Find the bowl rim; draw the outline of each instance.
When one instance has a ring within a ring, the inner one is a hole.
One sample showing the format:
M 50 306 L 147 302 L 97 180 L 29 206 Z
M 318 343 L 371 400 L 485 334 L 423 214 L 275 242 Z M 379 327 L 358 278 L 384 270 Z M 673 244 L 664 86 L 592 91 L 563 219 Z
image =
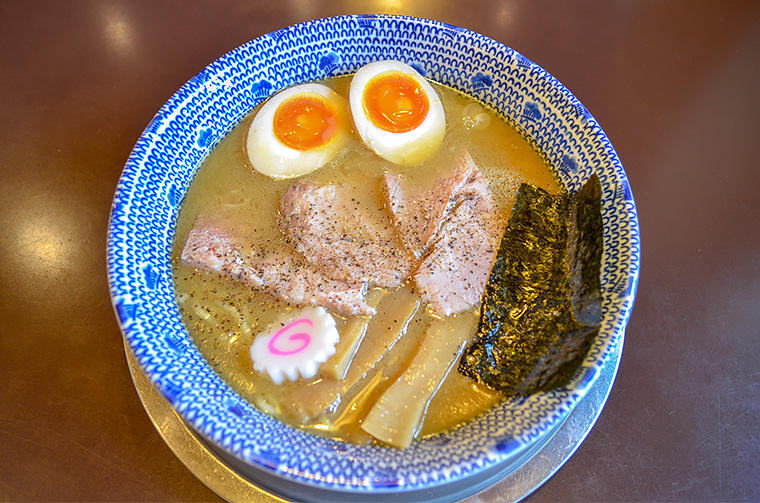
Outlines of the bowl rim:
M 282 28 L 255 38 L 222 55 L 193 77 L 168 99 L 141 134 L 125 165 L 117 186 L 111 208 L 108 226 L 107 257 L 109 292 L 119 326 L 127 342 L 132 348 L 131 334 L 118 300 L 123 294 L 116 279 L 116 268 L 112 255 L 115 231 L 119 224 L 116 214 L 116 200 L 125 195 L 125 174 L 137 161 L 137 153 L 141 143 L 149 133 L 161 113 L 168 110 L 169 105 L 192 93 L 202 75 L 212 66 L 227 63 L 245 48 L 267 37 L 277 37 L 280 32 L 307 27 L 327 27 L 346 20 L 396 20 L 427 25 L 431 29 L 451 31 L 481 42 L 502 47 L 533 66 L 531 70 L 551 83 L 552 88 L 560 93 L 563 98 L 581 106 L 587 124 L 604 144 L 610 162 L 627 189 L 626 202 L 630 202 L 629 221 L 630 238 L 636 242 L 636 248 L 631 251 L 625 295 L 621 296 L 620 306 L 614 325 L 615 331 L 609 344 L 622 344 L 624 332 L 633 307 L 637 289 L 640 264 L 640 243 L 638 219 L 632 193 L 618 156 L 600 125 L 567 88 L 547 71 L 504 44 L 476 32 L 439 21 L 411 16 L 361 14 L 328 17 L 307 21 Z M 563 421 L 600 374 L 597 368 L 575 380 L 576 400 L 569 408 L 565 408 L 558 413 L 553 424 Z M 177 406 L 176 396 L 158 381 L 157 376 L 147 368 L 142 358 L 136 354 L 137 360 L 152 382 L 187 423 L 201 433 L 196 422 Z M 259 462 L 257 458 L 246 457 L 242 458 L 240 452 L 231 451 L 227 446 L 220 446 L 227 451 L 259 469 L 308 485 L 315 482 L 269 465 L 266 461 Z M 525 449 L 529 445 L 519 442 L 500 452 L 482 466 L 481 470 L 492 466 Z M 370 489 L 374 493 L 390 493 L 436 486 L 441 482 L 434 481 L 427 484 L 419 484 L 409 487 L 402 485 Z M 514 126 L 533 143 L 524 128 L 517 124 L 502 111 L 487 105 Z M 367 487 L 345 486 L 332 484 L 332 488 L 343 491 L 367 492 Z M 598 363 L 604 365 L 610 351 Z M 176 227 L 176 217 L 171 228 Z M 237 393 L 224 383 L 232 393 Z M 280 89 L 272 89 L 272 95 Z M 220 135 L 227 135 L 228 129 Z M 472 97 L 482 102 L 477 96 Z M 550 165 L 555 172 L 556 167 Z M 182 325 L 181 319 L 176 320 Z

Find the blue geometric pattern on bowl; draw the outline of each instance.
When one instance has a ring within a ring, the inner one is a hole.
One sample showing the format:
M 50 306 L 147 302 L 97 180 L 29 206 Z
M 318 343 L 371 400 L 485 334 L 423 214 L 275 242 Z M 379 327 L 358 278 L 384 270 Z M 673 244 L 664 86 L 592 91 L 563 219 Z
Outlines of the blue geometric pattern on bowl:
M 322 19 L 288 27 L 253 40 L 218 59 L 189 81 L 161 108 L 138 141 L 120 179 L 113 202 L 108 239 L 108 271 L 112 298 L 122 331 L 143 370 L 188 423 L 223 449 L 260 468 L 306 485 L 363 492 L 387 492 L 424 489 L 470 476 L 508 459 L 563 421 L 591 386 L 616 345 L 622 344 L 637 285 L 640 249 L 636 208 L 622 165 L 601 127 L 582 105 L 559 81 L 519 53 L 482 35 L 439 22 L 409 17 L 363 15 Z M 565 388 L 506 401 L 479 418 L 446 434 L 418 441 L 404 452 L 379 446 L 356 446 L 309 435 L 282 424 L 252 407 L 214 373 L 190 340 L 175 303 L 170 258 L 174 228 L 180 203 L 199 165 L 214 146 L 243 116 L 274 92 L 294 84 L 353 72 L 368 62 L 393 58 L 412 64 L 429 78 L 472 96 L 500 114 L 529 138 L 550 164 L 562 186 L 573 192 L 595 171 L 601 180 L 604 233 L 604 251 L 602 267 L 603 321 L 599 335 L 573 381 Z

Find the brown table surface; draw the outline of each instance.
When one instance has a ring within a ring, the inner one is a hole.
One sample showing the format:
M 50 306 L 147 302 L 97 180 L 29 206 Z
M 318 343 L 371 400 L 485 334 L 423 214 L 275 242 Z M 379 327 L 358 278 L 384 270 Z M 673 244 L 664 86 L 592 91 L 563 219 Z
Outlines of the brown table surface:
M 626 168 L 638 206 L 643 249 L 641 278 L 616 384 L 596 426 L 571 460 L 529 499 L 533 501 L 635 501 L 760 500 L 760 136 L 760 2 L 560 2 L 506 0 L 498 2 L 288 0 L 272 1 L 4 1 L 0 3 L 0 448 L 0 500 L 218 501 L 165 446 L 147 417 L 133 388 L 107 289 L 105 267 L 106 228 L 113 191 L 130 150 L 155 112 L 184 82 L 221 54 L 266 32 L 307 19 L 347 13 L 399 13 L 434 18 L 477 31 L 513 47 L 553 73 L 587 106 L 608 133 Z M 499 502 L 498 489 L 481 499 Z

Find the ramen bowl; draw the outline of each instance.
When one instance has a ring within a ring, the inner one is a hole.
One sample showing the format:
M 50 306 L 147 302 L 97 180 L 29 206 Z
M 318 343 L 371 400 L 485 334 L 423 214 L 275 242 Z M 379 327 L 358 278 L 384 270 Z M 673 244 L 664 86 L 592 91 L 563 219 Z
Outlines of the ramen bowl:
M 636 209 L 624 170 L 608 138 L 586 108 L 554 77 L 514 50 L 475 32 L 431 20 L 396 16 L 358 15 L 322 19 L 299 24 L 259 37 L 219 58 L 184 85 L 157 113 L 138 141 L 124 169 L 113 200 L 107 249 L 110 290 L 118 321 L 128 345 L 147 376 L 189 426 L 218 454 L 239 471 L 284 496 L 296 499 L 399 500 L 447 499 L 471 494 L 528 459 L 564 421 L 598 377 L 623 343 L 624 331 L 633 304 L 639 269 L 639 239 Z M 215 373 L 192 342 L 175 301 L 170 258 L 175 225 L 182 200 L 202 160 L 230 129 L 267 97 L 290 85 L 351 73 L 370 62 L 385 59 L 403 60 L 428 78 L 469 95 L 495 111 L 520 131 L 541 152 L 563 189 L 574 191 L 595 172 L 602 186 L 603 252 L 601 274 L 603 320 L 599 333 L 582 364 L 567 386 L 547 392 L 505 400 L 478 418 L 448 432 L 419 440 L 403 451 L 379 445 L 354 445 L 316 436 L 292 428 L 263 413 L 240 396 Z

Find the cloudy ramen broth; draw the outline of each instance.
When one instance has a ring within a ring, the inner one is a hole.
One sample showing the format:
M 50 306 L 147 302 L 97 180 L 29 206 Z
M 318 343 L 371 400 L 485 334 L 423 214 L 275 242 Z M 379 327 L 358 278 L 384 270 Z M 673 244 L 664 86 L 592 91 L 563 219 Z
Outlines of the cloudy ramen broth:
M 295 183 L 311 181 L 320 185 L 349 182 L 357 187 L 356 197 L 376 197 L 382 172 L 403 173 L 414 187 L 432 179 L 455 160 L 456 153 L 467 148 L 488 183 L 499 211 L 508 216 L 521 182 L 528 182 L 556 194 L 560 190 L 544 160 L 516 130 L 473 100 L 450 89 L 433 84 L 443 103 L 446 116 L 446 136 L 438 152 L 420 166 L 402 167 L 379 158 L 354 133 L 345 149 L 327 166 L 299 178 L 276 180 L 256 172 L 247 162 L 244 147 L 247 131 L 256 111 L 246 116 L 214 149 L 200 167 L 186 195 L 178 218 L 172 257 L 177 302 L 192 339 L 213 368 L 234 389 L 262 411 L 298 428 L 336 439 L 360 443 L 373 439 L 359 425 L 377 399 L 405 370 L 434 315 L 423 305 L 416 312 L 401 337 L 375 365 L 371 356 L 385 351 L 383 332 L 399 328 L 399 310 L 416 294 L 408 284 L 393 292 L 369 291 L 369 298 L 379 299 L 377 314 L 370 319 L 365 336 L 345 377 L 349 382 L 344 388 L 333 386 L 340 400 L 315 416 L 307 417 L 303 401 L 312 399 L 331 377 L 325 376 L 322 367 L 315 377 L 275 385 L 268 375 L 254 371 L 249 350 L 256 334 L 268 331 L 294 307 L 214 272 L 200 271 L 182 263 L 180 257 L 189 231 L 197 221 L 220 222 L 260 250 L 291 252 L 278 224 L 279 197 Z M 443 432 L 477 416 L 497 403 L 502 396 L 465 377 L 455 370 L 450 371 L 428 405 L 417 437 Z M 473 332 L 477 325 L 478 307 L 443 320 Z M 337 77 L 324 82 L 341 95 L 347 97 L 350 77 Z M 334 315 L 340 333 L 350 320 Z M 357 369 L 363 359 L 370 363 Z

